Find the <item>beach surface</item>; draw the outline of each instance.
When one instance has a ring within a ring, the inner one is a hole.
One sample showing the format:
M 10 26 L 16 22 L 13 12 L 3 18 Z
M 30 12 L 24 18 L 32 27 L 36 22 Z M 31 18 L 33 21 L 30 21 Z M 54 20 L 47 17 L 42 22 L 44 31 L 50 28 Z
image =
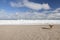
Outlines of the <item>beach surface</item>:
M 53 28 L 50 29 L 48 25 L 0 25 L 0 40 L 60 40 L 60 25 L 54 25 Z

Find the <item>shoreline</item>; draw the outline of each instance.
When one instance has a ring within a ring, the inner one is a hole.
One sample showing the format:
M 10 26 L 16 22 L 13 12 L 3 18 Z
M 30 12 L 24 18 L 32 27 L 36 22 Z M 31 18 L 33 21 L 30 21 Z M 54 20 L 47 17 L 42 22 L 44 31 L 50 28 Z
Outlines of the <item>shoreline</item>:
M 60 25 L 60 20 L 0 20 L 0 25 Z

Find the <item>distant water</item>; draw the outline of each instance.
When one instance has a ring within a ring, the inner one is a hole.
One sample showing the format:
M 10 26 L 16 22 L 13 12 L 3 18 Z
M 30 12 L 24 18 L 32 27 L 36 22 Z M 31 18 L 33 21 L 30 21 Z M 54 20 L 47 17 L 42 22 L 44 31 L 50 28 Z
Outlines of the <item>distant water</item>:
M 53 24 L 60 24 L 60 20 L 0 20 L 0 25 L 40 25 Z

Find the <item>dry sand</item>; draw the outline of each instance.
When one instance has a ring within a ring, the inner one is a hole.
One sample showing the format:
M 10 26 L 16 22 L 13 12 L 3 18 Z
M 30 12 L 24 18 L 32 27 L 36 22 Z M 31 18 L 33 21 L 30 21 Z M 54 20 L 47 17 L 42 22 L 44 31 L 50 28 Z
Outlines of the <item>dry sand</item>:
M 7 26 L 9 25 L 5 26 L 7 25 L 4 26 L 0 26 L 0 40 L 60 40 L 60 26 L 59 25 L 55 25 L 52 29 L 41 29 L 44 27 L 50 27 L 45 25 L 43 26 L 37 25 L 33 26 L 35 25 L 28 26 L 30 25 L 26 26 L 25 24 L 25 26 L 19 25 L 13 25 Z

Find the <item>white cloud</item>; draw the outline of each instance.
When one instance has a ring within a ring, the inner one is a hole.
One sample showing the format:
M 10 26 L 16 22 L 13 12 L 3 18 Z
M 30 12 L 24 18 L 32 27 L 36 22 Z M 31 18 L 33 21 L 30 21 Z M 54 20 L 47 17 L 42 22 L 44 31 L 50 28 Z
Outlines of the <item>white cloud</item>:
M 30 8 L 33 9 L 37 10 L 46 9 L 50 9 L 50 6 L 49 5 L 44 3 L 45 4 L 40 4 L 32 2 L 27 1 L 29 0 L 24 0 L 24 4 L 25 6 Z
M 42 9 L 42 8 L 41 4 L 39 4 L 31 2 L 28 2 L 24 4 L 26 7 L 36 10 L 38 10 Z
M 47 19 L 60 19 L 60 13 L 53 13 L 49 14 L 49 15 Z
M 26 12 L 22 12 L 10 13 L 6 13 L 8 12 L 4 10 L 0 10 L 0 19 L 44 19 L 46 15 L 42 13 L 37 12 L 33 11 L 35 12 L 28 11 Z
M 22 12 L 17 12 L 17 13 L 19 17 L 19 19 L 53 19 L 51 20 L 55 19 L 58 20 L 56 19 L 60 19 L 60 14 L 59 10 L 55 9 L 57 10 L 51 11 L 50 12 L 48 11 L 39 12 L 35 11 L 31 12 L 32 11 Z M 58 7 L 58 9 L 59 9 L 59 8 Z M 56 11 L 58 12 L 55 12 Z M 46 14 L 47 13 L 49 14 Z
M 49 14 L 47 18 L 48 19 L 60 19 L 60 8 L 57 8 L 57 9 L 53 11 L 50 13 Z
M 1 21 L 3 19 L 16 19 L 16 18 L 15 14 L 11 13 L 6 13 L 8 12 L 2 9 L 0 11 L 0 17 Z
M 52 12 L 60 12 L 60 8 L 57 8 L 57 9 Z
M 35 12 L 16 12 L 17 15 L 18 13 L 18 19 L 45 19 L 46 15 L 46 14 L 41 13 L 37 12 L 33 11 Z
M 49 13 L 49 11 L 45 11 L 41 12 L 33 11 L 34 12 L 29 11 L 25 12 L 22 12 L 10 13 L 8 15 L 7 11 L 3 10 L 0 10 L 0 19 L 38 19 L 36 20 L 41 19 L 53 19 L 51 20 L 55 19 L 58 20 L 56 19 L 60 19 L 60 14 L 59 10 L 56 9 L 57 12 L 53 12 L 56 10 L 52 11 L 50 11 L 52 13 Z M 49 15 L 46 14 L 47 12 L 48 14 Z
M 42 4 L 42 8 L 45 9 L 50 9 L 50 6 L 47 4 Z
M 45 4 L 40 4 L 32 2 L 30 2 L 27 0 L 23 0 L 23 2 L 10 2 L 10 5 L 13 7 L 24 7 L 24 6 L 29 8 L 32 9 L 37 10 L 46 9 L 46 10 L 50 9 L 50 6 L 49 5 L 44 3 Z
M 14 7 L 23 7 L 24 5 L 20 2 L 16 3 L 14 2 L 10 2 L 11 6 Z
M 1 19 L 6 17 L 7 16 L 5 11 L 3 9 L 1 10 L 0 11 L 0 17 Z

